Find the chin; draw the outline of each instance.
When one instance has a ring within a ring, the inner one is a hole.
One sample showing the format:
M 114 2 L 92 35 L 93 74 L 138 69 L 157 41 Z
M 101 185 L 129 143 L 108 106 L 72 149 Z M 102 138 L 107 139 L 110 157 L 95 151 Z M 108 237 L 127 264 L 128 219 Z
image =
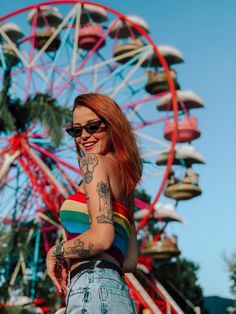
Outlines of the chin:
M 87 149 L 89 150 L 84 150 L 84 153 L 87 154 L 92 154 L 90 153 L 95 154 L 99 154 L 99 152 L 95 149 Z

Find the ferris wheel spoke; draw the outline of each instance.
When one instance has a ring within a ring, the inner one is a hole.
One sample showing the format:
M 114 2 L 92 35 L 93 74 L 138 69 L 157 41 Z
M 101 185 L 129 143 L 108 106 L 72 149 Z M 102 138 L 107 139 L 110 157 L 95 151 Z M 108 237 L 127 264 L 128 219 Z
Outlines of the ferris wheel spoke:
M 94 67 L 99 68 L 104 67 L 119 61 L 128 57 L 134 57 L 136 56 L 138 58 L 132 59 L 128 65 L 134 61 L 135 60 L 139 58 L 136 55 L 141 53 L 150 47 L 147 44 L 146 46 L 139 48 L 136 49 L 130 52 L 125 53 L 120 56 L 109 58 L 109 57 L 107 58 L 103 61 L 90 66 L 84 67 L 82 69 L 76 70 L 78 71 L 74 74 L 78 76 L 79 75 L 92 72 L 94 69 Z M 119 63 L 118 66 L 121 66 Z M 99 53 L 98 51 L 97 53 Z
M 75 75 L 76 61 L 79 56 L 77 52 L 79 39 L 80 20 L 81 18 L 81 5 L 79 4 L 77 5 L 76 6 L 76 20 L 75 27 L 74 40 L 72 52 L 71 69 L 71 73 L 74 77 Z
M 71 15 L 69 14 L 68 13 L 69 17 L 65 18 L 61 25 L 59 25 L 56 32 L 52 34 L 53 39 L 50 42 L 49 41 L 52 38 L 50 36 L 49 40 L 48 39 L 49 44 L 45 47 L 45 51 L 50 45 L 50 44 L 54 39 L 59 34 L 61 30 L 65 25 L 70 18 L 70 20 L 69 24 L 63 36 L 62 42 L 66 42 L 70 34 L 71 30 L 73 27 L 74 19 L 76 12 L 75 7 Z M 58 61 L 61 56 L 64 49 L 64 48 L 63 44 L 62 47 L 59 48 L 55 55 L 51 68 L 48 72 L 47 78 L 45 82 L 44 88 L 45 90 L 49 83 L 49 82 L 51 79 L 55 68 Z M 69 76 L 69 78 L 73 76 L 73 70 L 71 65 L 69 63 L 68 67 L 67 76 Z M 72 58 L 73 59 L 69 62 L 73 62 L 74 59 Z M 45 46 L 47 44 L 46 42 Z M 60 76 L 63 77 L 63 75 Z
M 139 119 L 141 118 L 142 123 L 143 121 L 143 120 L 138 113 L 138 111 L 143 104 L 141 104 L 135 107 L 136 108 L 131 108 L 131 109 L 127 111 L 126 115 L 128 120 L 131 121 L 133 120 L 134 116 L 138 117 Z
M 94 69 L 94 67 L 99 67 L 103 66 L 107 63 L 109 63 L 113 62 L 113 58 L 109 59 L 108 60 L 92 66 L 86 68 L 86 67 L 83 66 L 88 63 L 89 58 L 96 52 L 96 50 L 100 45 L 106 38 L 109 34 L 110 31 L 109 26 L 108 28 L 101 38 L 100 39 L 95 45 L 92 50 L 90 50 L 86 56 L 85 55 L 84 59 L 79 65 L 75 71 L 75 75 L 78 76 L 87 72 L 92 72 Z M 118 21 L 118 19 L 117 19 L 114 21 L 115 25 Z
M 36 64 L 36 62 L 40 59 L 42 55 L 50 45 L 63 28 L 66 26 L 67 22 L 71 19 L 71 25 L 73 21 L 74 20 L 72 20 L 76 13 L 76 7 L 74 6 L 69 12 L 63 20 L 49 38 L 48 40 L 39 51 L 37 55 L 35 57 L 32 62 L 32 64 Z M 69 31 L 68 30 L 68 34 L 66 31 L 66 35 L 68 35 Z M 68 29 L 70 30 L 69 27 Z
M 92 87 L 93 85 L 92 90 L 95 90 L 95 86 L 97 86 L 98 82 L 98 68 L 96 67 L 95 66 L 93 72 Z M 96 55 L 94 55 L 94 60 L 96 57 Z M 96 64 L 96 62 L 93 63 Z
M 22 87 L 21 84 L 24 84 L 24 80 L 21 82 L 20 82 L 15 79 L 14 78 L 17 77 L 18 74 L 24 74 L 24 72 L 28 72 L 29 67 L 23 67 L 19 69 L 15 71 L 14 70 L 12 74 L 14 83 L 21 89 L 21 91 L 25 92 L 26 86 Z M 46 79 L 46 77 L 43 72 L 41 66 L 32 66 L 32 71 L 34 71 L 34 75 L 36 76 L 37 75 L 42 81 L 43 83 Z
M 104 42 L 110 31 L 109 27 L 107 30 L 98 41 L 94 46 L 88 53 L 84 59 L 75 70 L 76 76 L 78 72 L 91 57 L 96 51 L 97 48 Z M 73 78 L 73 76 L 72 76 L 67 80 L 66 84 L 65 82 L 55 96 L 55 98 L 58 98 L 64 91 L 68 86 L 72 80 Z
M 2 166 L 1 164 L 0 173 L 0 183 L 8 173 L 9 170 L 11 166 L 15 159 L 19 156 L 20 152 L 18 151 L 17 151 L 12 154 L 11 155 L 6 153 L 5 155 L 4 153 L 4 160 Z
M 149 148 L 145 150 L 149 151 L 148 152 L 144 154 L 141 153 L 141 156 L 144 160 L 151 157 L 157 157 L 160 151 L 161 150 L 154 150 L 154 149 L 152 150 Z M 141 148 L 142 150 L 142 147 Z
M 121 73 L 122 73 L 123 70 L 127 68 L 135 61 L 139 59 L 139 55 L 137 56 L 135 56 L 130 60 L 126 63 L 118 66 L 118 67 L 115 68 L 115 70 L 111 71 L 111 73 L 102 79 L 95 88 L 96 92 L 97 92 L 103 87 L 106 82 L 109 82 L 115 77 Z M 132 71 L 133 73 L 137 71 Z
M 134 101 L 130 103 L 123 105 L 121 105 L 122 110 L 124 110 L 137 106 L 137 105 L 145 103 L 153 100 L 158 98 L 160 96 L 158 95 L 155 95 L 151 96 L 145 97 L 136 101 Z
M 140 58 L 137 63 L 134 67 L 125 78 L 121 84 L 115 89 L 111 95 L 111 97 L 115 97 L 118 92 L 123 88 L 124 88 L 124 87 L 126 83 L 135 73 L 138 69 L 143 63 L 147 57 L 150 51 L 148 48 L 147 50 Z
M 37 214 L 37 218 L 38 217 L 48 222 L 52 225 L 58 228 L 58 229 L 62 229 L 62 226 L 52 219 L 43 213 L 42 212 L 38 212 Z
M 67 162 L 56 156 L 52 153 L 51 153 L 38 145 L 34 144 L 35 143 L 30 143 L 30 146 L 36 150 L 42 153 L 46 156 L 50 158 L 57 163 L 58 163 L 64 166 L 78 174 L 81 175 L 81 173 L 79 169 L 78 168 L 71 165 Z
M 163 176 L 164 172 L 164 171 L 153 172 L 153 170 L 150 175 L 150 173 L 147 175 L 144 174 L 144 178 L 147 179 L 151 176 L 154 177 L 156 177 Z
M 137 85 L 141 85 L 139 84 L 143 82 L 146 80 L 146 76 L 142 74 L 140 74 L 140 77 L 134 79 L 127 82 L 126 83 L 126 87 L 130 89 L 131 93 L 137 94 L 139 92 L 143 92 L 143 86 L 139 87 L 138 90 L 136 90 L 133 88 Z M 114 89 L 118 88 L 118 85 L 114 85 L 112 88 L 108 88 L 103 91 L 106 94 L 110 95 Z M 120 74 L 118 74 L 123 80 L 124 78 L 124 74 L 123 76 L 121 72 Z M 120 102 L 123 103 L 126 101 L 126 97 L 125 99 L 121 99 Z M 127 100 L 129 97 L 130 96 L 127 96 Z
M 26 86 L 25 93 L 25 100 L 27 100 L 29 96 L 30 90 L 31 81 L 32 75 L 32 62 L 34 54 L 35 38 L 36 30 L 36 26 L 38 15 L 38 11 L 37 9 L 36 13 L 33 18 L 32 25 L 31 33 L 30 38 L 31 38 L 29 56 L 29 66 L 27 70 Z
M 3 51 L 2 47 L 0 45 L 0 59 L 2 66 L 4 70 L 5 71 L 7 67 L 7 65 Z
M 24 56 L 20 51 L 15 44 L 4 31 L 0 26 L 0 33 L 1 35 L 4 39 L 9 45 L 14 52 L 24 65 L 26 67 L 30 66 L 29 65 L 28 59 L 27 61 Z

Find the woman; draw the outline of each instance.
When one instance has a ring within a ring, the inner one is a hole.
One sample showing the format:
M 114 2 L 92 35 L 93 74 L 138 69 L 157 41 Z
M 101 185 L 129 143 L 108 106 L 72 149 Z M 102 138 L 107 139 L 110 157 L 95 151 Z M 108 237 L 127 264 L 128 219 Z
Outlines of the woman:
M 67 241 L 63 241 L 51 248 L 47 256 L 47 268 L 48 274 L 59 291 L 67 291 L 66 300 L 66 313 L 135 313 L 135 307 L 129 295 L 128 289 L 122 277 L 124 272 L 131 272 L 135 270 L 137 262 L 137 248 L 136 235 L 133 217 L 133 192 L 141 177 L 142 168 L 139 152 L 129 122 L 117 104 L 109 96 L 93 93 L 77 96 L 74 102 L 72 127 L 66 130 L 75 140 L 81 172 L 83 177 L 83 182 L 79 187 L 77 193 L 69 197 L 63 203 L 60 212 L 60 218 L 67 235 Z M 66 288 L 67 280 L 67 266 L 69 270 L 68 286 Z

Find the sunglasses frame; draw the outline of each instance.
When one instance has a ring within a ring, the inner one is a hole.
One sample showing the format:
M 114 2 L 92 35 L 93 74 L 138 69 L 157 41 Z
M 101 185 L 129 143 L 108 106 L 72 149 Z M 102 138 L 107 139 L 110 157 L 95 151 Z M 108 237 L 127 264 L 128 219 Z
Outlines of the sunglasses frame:
M 66 129 L 66 131 L 70 136 L 74 138 L 78 137 L 82 137 L 80 136 L 82 135 L 84 128 L 89 135 L 94 134 L 99 132 L 103 129 L 102 128 L 106 129 L 107 128 L 106 124 L 104 127 L 101 127 L 101 124 L 105 122 L 101 119 L 93 122 L 90 122 L 82 126 L 77 126 L 71 127 Z M 97 123 L 97 130 L 90 130 L 89 127 L 91 125 L 96 125 Z M 81 133 L 78 135 L 76 135 L 78 131 L 77 132 L 75 131 L 79 129 L 81 130 Z

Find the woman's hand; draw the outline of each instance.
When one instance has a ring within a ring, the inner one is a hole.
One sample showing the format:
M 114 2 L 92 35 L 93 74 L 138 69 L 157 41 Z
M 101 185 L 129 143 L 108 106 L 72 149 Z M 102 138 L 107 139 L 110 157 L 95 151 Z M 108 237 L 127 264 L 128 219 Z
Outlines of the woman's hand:
M 55 250 L 55 246 L 53 246 L 48 252 L 46 260 L 47 271 L 48 275 L 51 279 L 56 287 L 59 293 L 66 293 L 67 282 L 68 274 L 68 269 L 67 265 L 66 260 L 61 259 L 61 260 L 56 259 L 56 258 L 53 253 Z

